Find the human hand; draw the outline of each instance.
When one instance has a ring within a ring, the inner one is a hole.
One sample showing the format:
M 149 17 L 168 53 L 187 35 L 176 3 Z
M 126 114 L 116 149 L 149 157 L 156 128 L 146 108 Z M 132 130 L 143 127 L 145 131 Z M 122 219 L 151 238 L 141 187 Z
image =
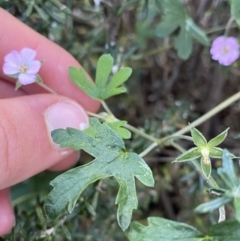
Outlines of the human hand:
M 64 128 L 68 126 L 77 128 L 81 125 L 87 125 L 88 119 L 83 109 L 93 112 L 98 109 L 99 103 L 93 100 L 74 86 L 69 80 L 68 75 L 68 66 L 80 67 L 79 63 L 68 53 L 58 46 L 20 22 L 4 10 L 0 8 L 0 19 L 4 19 L 0 26 L 0 136 L 0 154 L 1 158 L 0 167 L 0 236 L 9 232 L 13 226 L 15 221 L 13 210 L 9 196 L 9 187 L 26 179 L 46 169 L 57 170 L 62 170 L 68 168 L 74 164 L 78 158 L 79 154 L 70 150 L 60 150 L 51 140 L 50 133 L 53 129 Z M 19 51 L 25 47 L 33 49 L 37 52 L 36 60 L 44 60 L 44 64 L 41 68 L 39 74 L 42 78 L 45 84 L 54 90 L 60 95 L 47 94 L 46 91 L 36 84 L 21 87 L 18 91 L 14 90 L 15 86 L 15 82 L 3 74 L 2 69 L 4 56 L 13 50 Z

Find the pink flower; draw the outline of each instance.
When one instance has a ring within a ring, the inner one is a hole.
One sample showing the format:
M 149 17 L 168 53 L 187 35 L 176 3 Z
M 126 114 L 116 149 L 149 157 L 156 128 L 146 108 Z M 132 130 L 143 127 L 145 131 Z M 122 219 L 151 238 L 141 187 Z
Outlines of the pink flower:
M 36 53 L 37 52 L 29 48 L 24 48 L 19 52 L 14 50 L 7 54 L 4 59 L 3 72 L 7 75 L 18 79 L 18 80 L 21 85 L 25 85 L 33 83 L 37 80 L 37 74 L 41 66 L 41 62 L 37 60 L 34 60 Z
M 239 45 L 237 39 L 234 37 L 228 37 L 220 36 L 214 40 L 211 47 L 210 52 L 212 56 L 212 59 L 217 60 L 221 65 L 228 66 L 230 65 L 239 58 Z

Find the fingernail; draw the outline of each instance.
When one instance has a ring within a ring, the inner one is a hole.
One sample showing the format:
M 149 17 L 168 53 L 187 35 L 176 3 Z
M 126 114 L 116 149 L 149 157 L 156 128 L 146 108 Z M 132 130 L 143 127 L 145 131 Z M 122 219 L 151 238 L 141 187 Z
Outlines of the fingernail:
M 54 104 L 47 108 L 45 112 L 45 118 L 47 125 L 48 130 L 50 135 L 53 130 L 58 129 L 60 128 L 65 129 L 68 127 L 70 127 L 81 130 L 86 129 L 88 126 L 88 118 L 84 110 L 81 106 L 76 103 L 72 101 L 63 101 Z

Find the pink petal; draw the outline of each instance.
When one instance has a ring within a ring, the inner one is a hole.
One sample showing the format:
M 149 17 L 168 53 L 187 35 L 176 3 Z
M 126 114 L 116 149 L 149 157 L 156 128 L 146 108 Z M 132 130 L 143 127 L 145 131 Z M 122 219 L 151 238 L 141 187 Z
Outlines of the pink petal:
M 19 82 L 23 85 L 31 84 L 35 82 L 36 78 L 36 75 L 32 74 L 21 73 L 18 78 Z
M 19 67 L 14 64 L 8 63 L 9 62 L 5 63 L 4 63 L 3 67 L 3 71 L 5 75 L 12 75 L 20 73 L 19 68 Z
M 10 63 L 16 65 L 16 66 L 20 66 L 22 64 L 22 60 L 21 56 L 18 52 L 14 50 L 15 51 L 12 51 L 8 54 L 5 56 L 4 60 L 6 63 Z
M 27 73 L 30 74 L 37 74 L 41 66 L 41 62 L 37 60 L 32 61 L 30 64 L 29 62 Z
M 233 37 L 229 37 L 228 39 L 227 37 L 226 44 L 230 47 L 228 48 L 234 49 L 238 49 L 239 47 L 239 45 L 237 39 Z
M 226 37 L 221 36 L 217 38 L 213 41 L 212 45 L 212 48 L 224 46 L 226 41 Z
M 24 64 L 29 65 L 34 59 L 36 55 L 36 51 L 29 48 L 23 48 L 20 52 L 20 54 L 22 58 Z

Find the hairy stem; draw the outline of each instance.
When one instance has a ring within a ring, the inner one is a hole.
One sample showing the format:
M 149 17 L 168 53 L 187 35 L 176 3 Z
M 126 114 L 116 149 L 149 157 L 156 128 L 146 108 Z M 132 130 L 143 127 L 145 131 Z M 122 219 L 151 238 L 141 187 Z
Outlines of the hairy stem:
M 55 95 L 58 93 L 56 92 L 48 86 L 43 83 L 37 83 L 37 84 L 50 93 Z

